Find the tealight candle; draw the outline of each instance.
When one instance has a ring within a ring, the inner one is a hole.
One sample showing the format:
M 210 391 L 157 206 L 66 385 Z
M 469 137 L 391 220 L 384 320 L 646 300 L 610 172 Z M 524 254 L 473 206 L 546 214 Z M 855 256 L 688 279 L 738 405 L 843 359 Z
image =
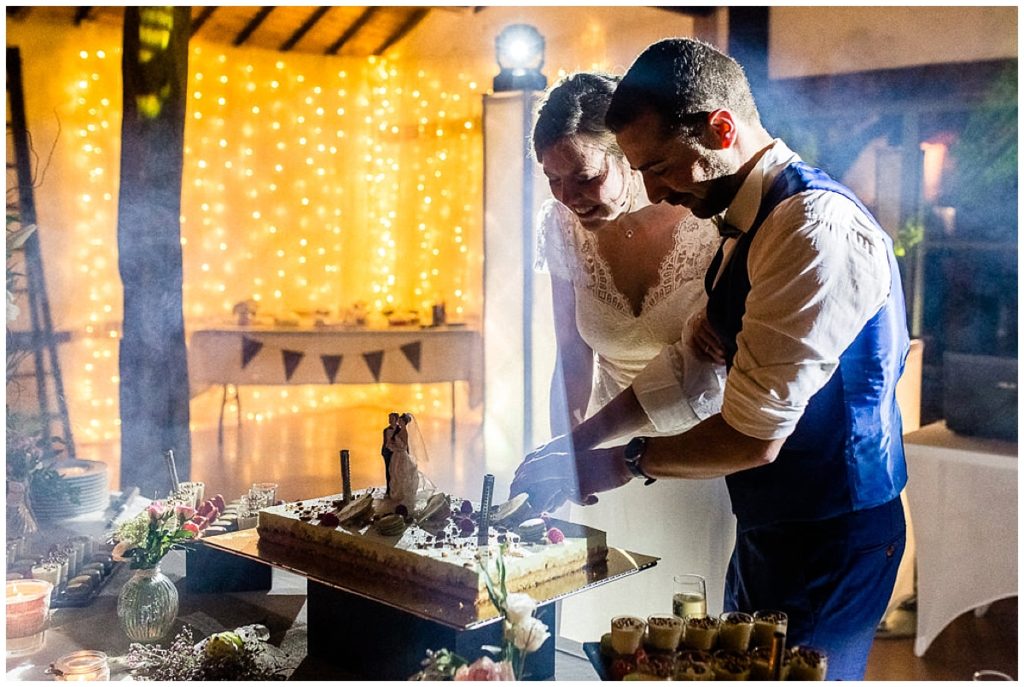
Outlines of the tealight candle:
M 42 647 L 45 640 L 45 630 L 53 586 L 49 581 L 36 579 L 6 580 L 6 656 L 19 656 L 31 653 Z
M 33 579 L 44 580 L 51 583 L 55 590 L 61 585 L 61 565 L 51 562 L 45 562 L 36 565 L 31 568 L 31 576 Z
M 108 681 L 111 676 L 106 654 L 100 651 L 80 650 L 62 657 L 53 664 L 53 672 L 57 680 L 64 681 Z

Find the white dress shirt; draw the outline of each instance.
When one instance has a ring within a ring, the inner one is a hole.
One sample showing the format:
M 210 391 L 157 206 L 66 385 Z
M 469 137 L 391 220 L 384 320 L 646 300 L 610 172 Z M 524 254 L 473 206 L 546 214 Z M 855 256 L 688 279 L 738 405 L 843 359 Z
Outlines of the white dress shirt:
M 725 388 L 721 415 L 730 426 L 744 434 L 766 440 L 784 438 L 793 432 L 810 398 L 825 385 L 837 367 L 839 358 L 871 317 L 875 315 L 887 299 L 891 281 L 886 245 L 876 224 L 850 200 L 832 191 L 805 191 L 782 201 L 765 219 L 750 245 L 747 266 L 751 286 L 737 342 L 737 349 Z M 725 213 L 725 221 L 745 232 L 751 228 L 763 197 L 781 170 L 800 158 L 777 138 L 748 176 Z M 727 239 L 723 264 L 728 260 L 737 240 Z

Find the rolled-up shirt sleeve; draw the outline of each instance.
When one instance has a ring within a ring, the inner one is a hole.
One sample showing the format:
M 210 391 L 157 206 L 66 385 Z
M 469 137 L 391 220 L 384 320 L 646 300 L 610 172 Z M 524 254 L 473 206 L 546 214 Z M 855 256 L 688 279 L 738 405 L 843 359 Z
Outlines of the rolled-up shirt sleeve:
M 712 365 L 697 359 L 688 345 L 685 331 L 680 341 L 664 348 L 637 376 L 632 383 L 633 390 L 641 406 L 658 432 L 665 433 L 684 430 L 718 412 L 721 407 L 725 375 L 725 367 Z
M 748 272 L 751 284 L 733 363 L 728 375 L 722 406 L 722 416 L 730 426 L 746 435 L 767 440 L 784 438 L 793 432 L 810 398 L 825 385 L 838 366 L 840 356 L 886 300 L 891 284 L 886 245 L 874 224 L 855 204 L 837 193 L 805 192 L 784 201 L 770 214 L 751 243 L 748 259 Z

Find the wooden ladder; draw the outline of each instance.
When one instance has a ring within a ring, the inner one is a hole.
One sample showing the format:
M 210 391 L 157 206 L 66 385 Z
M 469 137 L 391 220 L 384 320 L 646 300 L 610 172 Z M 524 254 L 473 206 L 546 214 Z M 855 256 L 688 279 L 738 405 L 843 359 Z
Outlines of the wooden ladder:
M 26 300 L 30 323 L 29 329 L 15 328 L 22 317 L 7 325 L 7 401 L 9 414 L 19 394 L 27 391 L 21 381 L 34 378 L 39 424 L 48 436 L 60 437 L 65 442 L 65 457 L 75 457 L 74 443 L 59 361 L 58 345 L 70 341 L 70 332 L 54 332 L 44 274 L 38 228 L 16 247 L 11 247 L 12 231 L 37 225 L 32 166 L 32 150 L 26 121 L 20 52 L 17 47 L 7 47 L 7 94 L 7 233 L 8 288 L 14 296 L 14 302 L 23 311 Z M 12 270 L 17 275 L 11 284 Z

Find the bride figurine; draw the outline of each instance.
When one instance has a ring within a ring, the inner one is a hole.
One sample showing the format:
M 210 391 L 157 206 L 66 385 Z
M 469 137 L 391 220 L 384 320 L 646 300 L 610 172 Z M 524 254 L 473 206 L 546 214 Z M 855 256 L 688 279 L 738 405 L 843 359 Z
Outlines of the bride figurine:
M 389 425 L 384 431 L 384 444 L 382 454 L 386 454 L 387 496 L 394 505 L 404 505 L 408 513 L 414 512 L 418 501 L 428 498 L 437 488 L 419 471 L 417 458 L 426 461 L 425 446 L 421 435 L 412 415 L 406 412 L 400 415 L 392 413 L 389 417 Z M 413 440 L 411 445 L 410 436 Z

